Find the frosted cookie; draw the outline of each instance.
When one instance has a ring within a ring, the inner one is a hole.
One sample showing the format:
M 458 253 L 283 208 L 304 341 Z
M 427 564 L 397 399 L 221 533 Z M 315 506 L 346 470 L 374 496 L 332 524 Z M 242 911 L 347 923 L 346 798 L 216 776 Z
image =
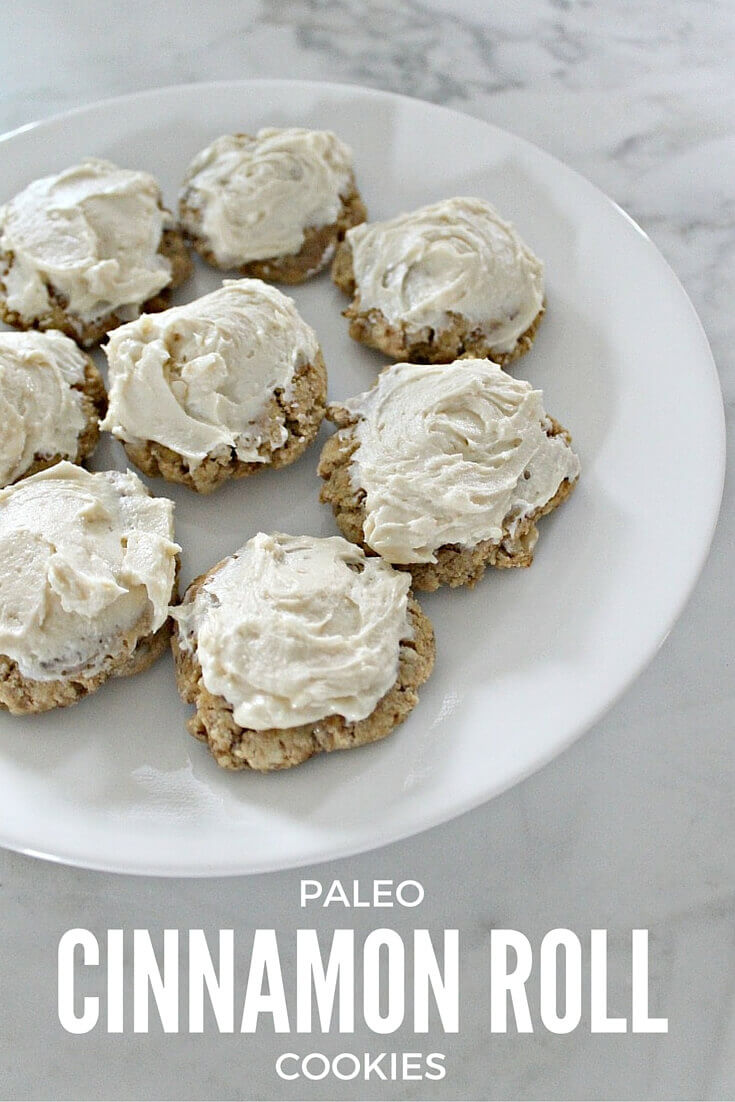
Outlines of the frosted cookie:
M 194 158 L 186 173 L 180 197 L 180 219 L 193 245 L 207 262 L 221 269 L 237 269 L 241 274 L 289 284 L 300 283 L 326 266 L 346 230 L 365 219 L 366 211 L 354 181 L 351 150 L 328 131 L 295 128 L 259 130 L 256 135 L 234 134 L 221 136 Z
M 106 408 L 106 394 L 102 378 L 90 357 L 80 350 L 74 341 L 57 331 L 44 332 L 0 332 L 0 423 L 3 427 L 0 436 L 0 488 L 65 459 L 79 463 L 93 451 L 99 438 L 98 423 Z
M 173 541 L 173 502 L 152 497 L 133 472 L 107 471 L 93 474 L 65 461 L 0 491 L 0 706 L 15 714 L 34 713 L 73 704 L 111 677 L 132 675 L 146 669 L 165 648 L 170 634 L 168 608 L 175 586 L 178 547 Z
M 543 264 L 520 239 L 513 226 L 502 219 L 488 202 L 473 198 L 451 198 L 383 222 L 359 225 L 348 231 L 335 256 L 331 276 L 339 288 L 355 297 L 344 313 L 350 320 L 349 333 L 354 339 L 382 351 L 394 359 L 415 362 L 449 362 L 466 354 L 507 364 L 529 350 L 544 311 Z
M 507 374 L 497 365 L 483 359 L 463 359 L 451 364 L 422 366 L 402 363 L 387 367 L 370 390 L 328 410 L 327 416 L 340 427 L 323 448 L 318 472 L 325 481 L 320 499 L 332 505 L 339 528 L 349 540 L 411 572 L 416 588 L 432 591 L 441 585 L 474 585 L 488 567 L 526 567 L 532 562 L 539 517 L 552 511 L 570 494 L 581 470 L 568 433 L 544 411 L 541 392 Z
M 300 317 L 292 300 L 258 279 L 225 281 L 219 290 L 179 307 L 141 318 L 114 331 L 105 349 L 109 364 L 109 409 L 102 426 L 123 441 L 128 457 L 147 474 L 182 483 L 202 493 L 210 492 L 227 479 L 248 476 L 268 466 L 279 468 L 295 461 L 316 435 L 324 416 L 326 401 L 326 371 L 316 334 Z
M 207 743 L 217 763 L 224 768 L 266 771 L 296 766 L 318 752 L 352 748 L 387 737 L 417 704 L 417 688 L 429 677 L 434 661 L 434 630 L 409 591 L 410 579 L 378 558 L 367 558 L 362 551 L 339 537 L 323 538 L 259 534 L 192 584 L 179 607 L 171 611 L 176 623 L 172 642 L 178 687 L 183 699 L 197 708 L 187 727 L 194 736 Z
M 105 160 L 90 158 L 57 174 L 38 179 L 0 208 L 0 319 L 20 329 L 59 329 L 86 347 L 98 342 L 109 330 L 138 316 L 141 309 L 162 309 L 167 303 L 169 290 L 184 282 L 192 272 L 192 261 L 172 216 L 163 206 L 159 186 L 152 176 L 144 172 L 125 170 Z

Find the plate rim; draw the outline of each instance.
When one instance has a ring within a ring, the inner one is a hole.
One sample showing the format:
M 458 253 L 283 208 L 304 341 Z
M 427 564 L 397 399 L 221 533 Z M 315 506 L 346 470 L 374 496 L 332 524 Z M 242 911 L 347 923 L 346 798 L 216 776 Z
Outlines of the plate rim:
M 638 222 L 620 205 L 583 174 L 532 141 L 485 118 L 457 108 L 400 93 L 354 83 L 293 78 L 256 77 L 185 82 L 154 86 L 89 102 L 36 119 L 0 134 L 0 145 L 15 138 L 89 113 L 167 95 L 191 94 L 194 89 L 240 90 L 257 85 L 284 89 L 319 88 L 338 94 L 350 93 L 419 105 L 452 117 L 469 118 L 480 125 L 512 139 L 552 165 L 555 171 L 568 174 L 615 210 L 636 231 L 666 270 L 686 303 L 690 322 L 697 329 L 710 371 L 711 396 L 717 406 L 716 457 L 708 504 L 709 524 L 696 557 L 690 560 L 687 579 L 645 658 L 616 687 L 614 693 L 529 765 L 512 773 L 501 783 L 456 803 L 450 812 L 443 809 L 424 815 L 418 823 L 385 832 L 378 840 L 315 847 L 312 855 L 301 858 L 270 859 L 257 868 L 245 869 L 233 862 L 215 867 L 168 867 L 117 858 L 113 861 L 81 857 L 27 845 L 2 835 L 0 847 L 28 856 L 68 867 L 120 875 L 191 879 L 261 875 L 273 872 L 310 867 L 376 850 L 413 837 L 460 817 L 513 788 L 563 754 L 619 702 L 654 659 L 687 606 L 708 559 L 720 516 L 726 471 L 727 445 L 724 400 L 717 366 L 704 327 L 688 293 L 672 266 Z

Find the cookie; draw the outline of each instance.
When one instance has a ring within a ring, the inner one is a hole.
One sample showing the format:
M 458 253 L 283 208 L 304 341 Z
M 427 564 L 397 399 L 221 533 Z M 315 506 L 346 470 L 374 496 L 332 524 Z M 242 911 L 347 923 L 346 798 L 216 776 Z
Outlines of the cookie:
M 352 748 L 384 738 L 405 719 L 418 701 L 417 688 L 427 680 L 434 663 L 434 630 L 409 590 L 409 578 L 378 558 L 371 558 L 339 536 L 324 539 L 259 534 L 233 555 L 194 581 L 173 614 L 176 624 L 172 642 L 179 692 L 197 711 L 187 726 L 194 736 L 207 743 L 218 765 L 229 769 L 276 770 L 298 765 L 318 752 Z
M 237 270 L 241 275 L 289 284 L 301 283 L 324 268 L 347 229 L 366 219 L 366 210 L 355 184 L 351 150 L 330 132 L 298 128 L 267 128 L 252 136 L 244 134 L 223 135 L 195 156 L 187 171 L 180 196 L 179 217 L 193 246 L 208 263 L 222 270 Z
M 490 204 L 480 199 L 458 197 L 442 201 L 383 222 L 365 223 L 350 229 L 336 251 L 331 276 L 339 288 L 354 298 L 344 313 L 350 322 L 349 333 L 355 340 L 382 351 L 396 360 L 424 363 L 448 363 L 462 356 L 486 357 L 504 366 L 521 356 L 531 347 L 544 312 L 543 264 L 520 239 L 513 226 L 501 218 Z
M 121 440 L 131 461 L 150 476 L 184 484 L 201 493 L 208 493 L 228 479 L 249 476 L 268 466 L 279 468 L 295 461 L 317 434 L 326 408 L 326 370 L 316 334 L 300 317 L 292 300 L 259 279 L 226 280 L 218 291 L 156 315 L 146 315 L 114 331 L 105 349 L 109 365 L 109 408 L 102 426 Z
M 147 173 L 122 169 L 107 161 L 90 158 L 57 174 L 35 180 L 0 209 L 0 319 L 19 329 L 58 329 L 88 348 L 115 327 L 138 316 L 140 310 L 164 309 L 172 289 L 185 282 L 194 268 L 181 233 L 163 204 L 158 183 Z
M 318 470 L 324 481 L 320 499 L 332 506 L 338 526 L 348 540 L 411 573 L 414 587 L 423 590 L 476 584 L 488 567 L 530 567 L 538 534 L 537 521 L 567 499 L 578 479 L 580 466 L 568 433 L 544 411 L 541 392 L 505 373 L 498 365 L 484 359 L 463 359 L 447 365 L 398 364 L 385 368 L 370 391 L 328 408 L 327 416 L 340 428 L 324 445 Z
M 102 378 L 90 357 L 79 349 L 75 342 L 58 331 L 38 332 L 0 332 L 0 421 L 4 427 L 0 439 L 0 488 L 66 459 L 80 464 L 95 449 L 99 436 L 99 420 L 106 411 L 106 394 Z
M 98 689 L 108 678 L 135 674 L 149 667 L 166 647 L 170 634 L 168 607 L 175 590 L 178 546 L 173 542 L 173 502 L 152 497 L 133 472 L 107 471 L 93 474 L 64 460 L 53 466 L 0 491 L 0 706 L 14 714 L 35 713 L 70 705 Z

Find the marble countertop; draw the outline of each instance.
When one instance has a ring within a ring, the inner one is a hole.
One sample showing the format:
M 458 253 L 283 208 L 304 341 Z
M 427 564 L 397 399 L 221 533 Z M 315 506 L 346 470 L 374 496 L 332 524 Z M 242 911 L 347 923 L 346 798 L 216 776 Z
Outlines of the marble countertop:
M 469 815 L 401 844 L 317 869 L 319 877 L 420 879 L 432 904 L 422 913 L 433 930 L 458 923 L 464 940 L 463 1011 L 459 1036 L 422 1041 L 423 1051 L 445 1050 L 450 1072 L 441 1084 L 315 1085 L 309 1097 L 494 1098 L 732 1098 L 735 1091 L 735 831 L 732 670 L 735 653 L 731 551 L 735 538 L 733 483 L 730 477 L 710 560 L 687 608 L 653 663 L 616 707 L 569 751 L 518 787 Z M 572 165 L 611 195 L 642 224 L 678 273 L 702 318 L 719 367 L 731 429 L 735 394 L 735 197 L 735 12 L 728 0 L 670 0 L 644 5 L 627 0 L 520 0 L 499 6 L 476 0 L 265 0 L 261 3 L 79 0 L 66 3 L 6 1 L 0 45 L 0 130 L 82 103 L 154 85 L 223 78 L 270 76 L 352 81 L 452 105 L 519 133 Z M 56 947 L 62 931 L 81 924 L 101 933 L 109 927 L 269 927 L 292 932 L 300 923 L 297 872 L 210 882 L 156 881 L 74 871 L 0 851 L 0 987 L 0 1095 L 10 1098 L 304 1098 L 306 1087 L 279 1084 L 272 1063 L 283 1045 L 277 1036 L 65 1035 L 56 1018 Z M 670 1017 L 667 1036 L 488 1035 L 487 935 L 497 925 L 521 929 L 531 938 L 557 926 L 609 929 L 611 997 L 627 991 L 631 927 L 651 929 L 652 1004 Z M 391 915 L 391 925 L 412 929 L 411 912 Z M 408 1033 L 390 1039 L 396 1051 L 415 1045 Z M 374 1040 L 355 1034 L 352 1050 L 374 1049 Z M 327 911 L 316 922 L 331 930 L 336 917 Z

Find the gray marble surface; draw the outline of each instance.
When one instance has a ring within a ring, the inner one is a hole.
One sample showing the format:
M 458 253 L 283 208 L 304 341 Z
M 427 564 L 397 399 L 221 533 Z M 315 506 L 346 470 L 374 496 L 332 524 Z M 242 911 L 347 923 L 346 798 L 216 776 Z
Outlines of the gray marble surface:
M 59 935 L 70 926 L 235 929 L 273 926 L 287 934 L 304 922 L 297 905 L 298 873 L 209 882 L 158 881 L 91 874 L 0 852 L 0 1095 L 9 1098 L 669 1098 L 732 1098 L 735 1091 L 735 843 L 732 667 L 735 655 L 731 550 L 735 537 L 732 478 L 710 559 L 686 611 L 651 666 L 615 708 L 568 752 L 511 792 L 467 816 L 402 844 L 315 870 L 321 878 L 419 878 L 429 897 L 421 915 L 432 929 L 459 924 L 463 938 L 463 1013 L 458 1037 L 392 1037 L 390 1048 L 446 1051 L 449 1073 L 443 1084 L 399 1083 L 378 1087 L 281 1085 L 273 1073 L 273 1057 L 285 1047 L 277 1036 L 65 1035 L 57 1023 L 55 953 Z M 735 7 L 726 0 L 668 0 L 646 4 L 624 0 L 516 0 L 500 5 L 475 0 L 206 2 L 73 0 L 64 4 L 5 0 L 0 41 L 0 129 L 7 129 L 81 103 L 149 86 L 217 78 L 284 76 L 353 81 L 452 105 L 506 127 L 537 143 L 588 176 L 640 221 L 679 274 L 705 324 L 721 374 L 731 428 L 735 386 L 735 198 Z M 627 998 L 630 927 L 650 927 L 654 964 L 651 1002 L 671 1019 L 668 1036 L 600 1036 L 581 1029 L 569 1035 L 490 1036 L 487 1030 L 487 940 L 493 925 L 517 927 L 533 938 L 555 926 L 611 930 L 610 989 L 613 1002 Z M 349 1048 L 375 1051 L 375 1039 L 357 1033 Z M 315 918 L 326 931 L 345 919 L 328 911 Z M 416 918 L 391 912 L 391 924 L 408 931 Z M 317 1039 L 311 1047 L 340 1052 L 339 1041 Z M 358 912 L 357 930 L 371 926 L 370 912 Z

